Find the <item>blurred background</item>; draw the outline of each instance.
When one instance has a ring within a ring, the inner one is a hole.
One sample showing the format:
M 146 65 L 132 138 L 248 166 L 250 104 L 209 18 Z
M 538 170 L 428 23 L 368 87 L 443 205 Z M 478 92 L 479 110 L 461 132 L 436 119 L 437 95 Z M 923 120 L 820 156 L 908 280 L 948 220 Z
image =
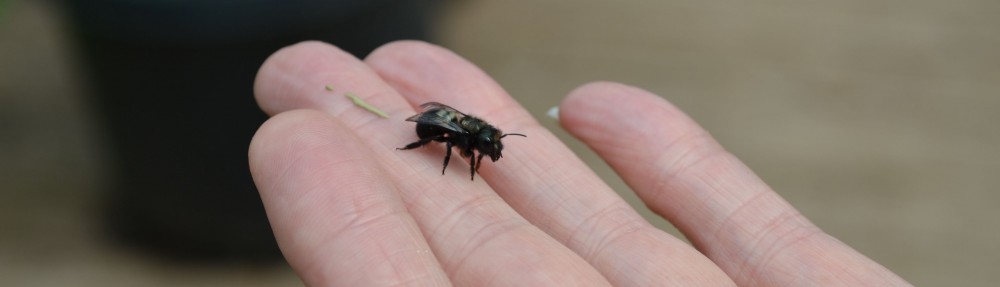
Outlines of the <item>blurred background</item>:
M 360 56 L 384 41 L 401 38 L 426 39 L 449 48 L 482 67 L 634 204 L 637 199 L 603 162 L 543 115 L 572 88 L 593 80 L 617 80 L 655 92 L 682 108 L 818 226 L 917 285 L 989 286 L 1000 280 L 1000 225 L 1000 192 L 1000 127 L 1000 2 L 988 0 L 770 1 L 498 1 L 284 1 L 286 10 L 266 6 L 269 1 L 188 1 L 211 4 L 184 6 L 182 1 L 82 1 L 0 0 L 0 286 L 284 286 L 301 284 L 277 253 L 246 172 L 245 149 L 254 128 L 265 118 L 253 106 L 250 85 L 257 66 L 276 48 L 309 38 L 338 43 Z M 209 128 L 192 124 L 228 108 Z M 677 235 L 669 224 L 644 211 L 653 223 Z M 222 72 L 231 78 L 205 78 Z

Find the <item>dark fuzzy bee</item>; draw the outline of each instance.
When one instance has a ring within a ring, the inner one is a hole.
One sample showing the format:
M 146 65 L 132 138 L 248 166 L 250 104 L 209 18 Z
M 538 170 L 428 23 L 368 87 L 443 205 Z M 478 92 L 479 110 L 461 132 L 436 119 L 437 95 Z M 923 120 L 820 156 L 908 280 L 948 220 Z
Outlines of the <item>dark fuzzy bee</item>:
M 449 106 L 435 102 L 429 102 L 421 105 L 423 112 L 405 119 L 417 123 L 416 130 L 419 140 L 397 150 L 407 150 L 420 147 L 432 141 L 442 142 L 446 143 L 446 152 L 442 174 L 444 174 L 450 159 L 452 147 L 458 147 L 461 156 L 470 159 L 470 170 L 473 181 L 484 156 L 489 155 L 490 159 L 494 162 L 501 158 L 503 146 L 501 139 L 511 135 L 526 137 L 522 134 L 513 133 L 503 134 L 501 130 L 478 118 L 463 113 Z M 478 157 L 473 153 L 478 151 Z

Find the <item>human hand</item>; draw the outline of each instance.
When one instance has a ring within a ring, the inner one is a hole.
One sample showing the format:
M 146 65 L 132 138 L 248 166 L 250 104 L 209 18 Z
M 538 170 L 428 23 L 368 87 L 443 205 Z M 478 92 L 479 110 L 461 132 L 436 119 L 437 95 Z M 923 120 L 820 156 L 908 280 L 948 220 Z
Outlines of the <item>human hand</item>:
M 259 129 L 249 148 L 251 169 L 282 252 L 297 274 L 310 286 L 425 285 L 504 286 L 665 286 L 718 286 L 909 285 L 901 278 L 818 229 L 772 190 L 687 116 L 664 100 L 645 91 L 614 83 L 592 83 L 572 91 L 560 106 L 560 124 L 604 158 L 652 210 L 666 218 L 690 239 L 692 246 L 650 225 L 551 133 L 545 129 L 483 72 L 447 50 L 420 42 L 397 42 L 381 47 L 363 61 L 324 43 L 304 42 L 278 51 L 265 62 L 255 81 L 256 101 L 272 117 Z M 455 157 L 445 175 L 441 175 L 442 144 L 406 151 L 395 149 L 416 140 L 413 124 L 402 120 L 416 113 L 418 104 L 435 100 L 480 117 L 507 132 L 525 133 L 529 138 L 506 138 L 504 159 L 483 164 L 475 181 L 469 181 L 468 167 Z M 340 95 L 348 91 L 392 115 L 390 120 L 377 117 Z M 332 84 L 334 93 L 322 89 Z

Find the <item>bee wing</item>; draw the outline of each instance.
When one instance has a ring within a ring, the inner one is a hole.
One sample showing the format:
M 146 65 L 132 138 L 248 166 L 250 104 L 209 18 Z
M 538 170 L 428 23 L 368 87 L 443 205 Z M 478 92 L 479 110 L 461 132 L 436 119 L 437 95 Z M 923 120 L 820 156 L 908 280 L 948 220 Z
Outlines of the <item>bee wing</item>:
M 463 116 L 465 116 L 465 114 L 449 106 L 436 102 L 429 102 L 422 104 L 420 107 L 425 111 L 439 110 L 443 110 Z
M 458 123 L 457 120 L 466 115 L 446 105 L 434 102 L 430 102 L 420 105 L 424 110 L 424 112 L 417 114 L 406 119 L 406 121 L 410 121 L 422 124 L 434 125 L 458 133 L 467 133 Z

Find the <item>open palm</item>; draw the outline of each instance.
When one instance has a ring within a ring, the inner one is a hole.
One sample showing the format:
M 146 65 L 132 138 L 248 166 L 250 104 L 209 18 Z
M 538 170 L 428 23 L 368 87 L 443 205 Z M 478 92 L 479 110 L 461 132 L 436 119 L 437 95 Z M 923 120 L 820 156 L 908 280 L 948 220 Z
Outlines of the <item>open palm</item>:
M 271 117 L 258 131 L 250 146 L 250 166 L 281 250 L 297 274 L 310 286 L 440 285 L 483 286 L 665 286 L 717 286 L 908 285 L 901 278 L 815 227 L 688 117 L 661 98 L 638 89 L 615 83 L 592 83 L 574 90 L 560 106 L 560 124 L 602 156 L 651 208 L 678 227 L 694 246 L 653 227 L 602 181 L 560 141 L 538 123 L 481 70 L 445 49 L 420 42 L 395 42 L 379 48 L 362 61 L 330 45 L 307 41 L 275 52 L 260 69 L 255 85 L 257 103 Z M 453 160 L 445 175 L 441 175 L 443 144 L 401 152 L 395 149 L 416 140 L 413 124 L 402 120 L 416 113 L 419 104 L 434 100 L 484 119 L 505 131 L 525 133 L 529 138 L 505 138 L 504 159 L 483 164 L 476 180 L 470 182 L 467 163 Z M 390 114 L 388 121 L 358 107 L 341 95 L 348 91 Z

